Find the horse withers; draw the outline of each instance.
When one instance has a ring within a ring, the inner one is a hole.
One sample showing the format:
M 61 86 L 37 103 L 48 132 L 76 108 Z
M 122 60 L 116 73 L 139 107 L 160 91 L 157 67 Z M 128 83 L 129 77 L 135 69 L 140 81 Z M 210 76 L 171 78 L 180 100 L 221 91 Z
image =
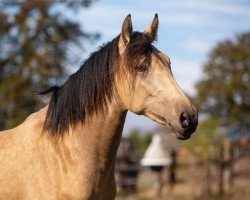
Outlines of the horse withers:
M 171 72 L 170 59 L 151 44 L 157 39 L 158 23 L 157 13 L 152 22 L 144 32 L 133 32 L 132 28 L 131 15 L 127 16 L 123 23 L 121 34 L 95 52 L 85 61 L 77 72 L 71 75 L 63 85 L 49 89 L 41 94 L 53 92 L 49 105 L 38 112 L 30 115 L 22 124 L 15 128 L 0 133 L 0 199 L 51 200 L 61 200 L 65 199 L 76 200 L 94 199 L 99 200 L 110 200 L 115 198 L 116 190 L 114 171 L 115 160 L 118 147 L 120 143 L 123 127 L 128 110 L 140 115 L 144 115 L 157 122 L 171 128 L 172 132 L 180 139 L 188 139 L 195 130 L 198 123 L 196 110 L 175 81 Z

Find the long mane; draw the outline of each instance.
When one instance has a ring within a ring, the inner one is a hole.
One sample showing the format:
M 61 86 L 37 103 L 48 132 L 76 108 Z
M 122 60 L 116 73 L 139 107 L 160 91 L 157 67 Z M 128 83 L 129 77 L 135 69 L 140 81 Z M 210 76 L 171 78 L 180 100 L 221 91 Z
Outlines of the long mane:
M 44 125 L 44 131 L 47 131 L 54 135 L 61 135 L 68 131 L 70 126 L 74 126 L 79 122 L 85 123 L 87 117 L 91 116 L 99 110 L 104 110 L 107 106 L 107 104 L 113 96 L 114 92 L 114 79 L 115 69 L 120 56 L 118 47 L 119 37 L 118 35 L 115 39 L 103 46 L 97 51 L 91 54 L 91 56 L 83 63 L 78 71 L 70 76 L 66 82 L 61 86 L 53 87 L 39 94 L 45 94 L 53 91 L 49 105 Z M 127 48 L 127 55 L 132 59 L 128 59 L 128 61 L 133 62 L 140 54 L 144 54 L 146 48 L 147 50 L 151 43 L 151 39 L 146 35 L 142 33 L 134 32 L 130 43 Z M 131 65 L 133 64 L 129 63 L 127 64 Z

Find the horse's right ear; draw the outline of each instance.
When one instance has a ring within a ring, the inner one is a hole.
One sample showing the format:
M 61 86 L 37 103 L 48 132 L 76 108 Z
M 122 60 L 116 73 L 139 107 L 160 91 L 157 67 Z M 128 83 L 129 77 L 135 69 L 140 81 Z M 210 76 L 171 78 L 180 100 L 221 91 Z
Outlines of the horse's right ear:
M 119 40 L 119 50 L 121 54 L 125 49 L 126 46 L 129 42 L 133 31 L 131 18 L 131 14 L 129 14 L 125 19 L 122 26 L 122 30 Z

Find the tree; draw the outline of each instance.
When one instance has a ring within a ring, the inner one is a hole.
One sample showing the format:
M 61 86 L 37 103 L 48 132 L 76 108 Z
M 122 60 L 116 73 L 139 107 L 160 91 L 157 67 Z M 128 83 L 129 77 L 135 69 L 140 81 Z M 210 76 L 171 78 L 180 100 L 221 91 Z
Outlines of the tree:
M 193 151 L 198 156 L 199 160 L 203 161 L 205 173 L 204 181 L 204 194 L 210 196 L 212 192 L 211 187 L 211 165 L 215 164 L 219 166 L 220 176 L 218 177 L 220 185 L 221 193 L 223 190 L 223 178 L 224 162 L 222 152 L 225 139 L 225 129 L 224 129 L 236 124 L 242 127 L 248 127 L 250 123 L 250 43 L 250 33 L 245 33 L 236 37 L 236 40 L 225 40 L 217 44 L 217 45 L 210 53 L 206 62 L 203 67 L 203 78 L 196 84 L 197 94 L 193 99 L 199 109 L 199 113 L 205 115 L 204 119 L 198 124 L 197 133 L 192 136 L 191 140 L 187 141 L 183 145 Z
M 93 2 L 88 0 L 70 1 L 55 1 L 51 0 L 43 1 L 38 1 L 20 0 L 18 1 L 0 1 L 0 94 L 0 130 L 13 127 L 22 121 L 29 114 L 36 110 L 41 106 L 42 102 L 34 92 L 46 88 L 62 79 L 67 73 L 65 65 L 70 55 L 72 48 L 84 48 L 84 41 L 96 39 L 99 35 L 85 32 L 81 29 L 79 23 L 72 20 L 73 17 L 66 17 L 65 13 L 69 11 L 77 12 L 81 8 L 89 6 Z
M 220 119 L 220 124 L 224 126 L 229 126 L 235 124 L 237 124 L 245 128 L 250 125 L 250 49 L 250 33 L 245 33 L 240 35 L 234 40 L 226 40 L 219 43 L 211 52 L 208 59 L 204 66 L 204 77 L 197 85 L 197 99 L 199 100 L 200 112 L 207 114 L 208 117 L 215 117 Z
M 142 157 L 149 145 L 151 141 L 152 135 L 152 133 L 148 132 L 143 134 L 139 132 L 141 131 L 137 129 L 133 129 L 128 136 L 128 138 L 131 142 L 132 143 L 132 147 L 136 154 L 140 157 Z

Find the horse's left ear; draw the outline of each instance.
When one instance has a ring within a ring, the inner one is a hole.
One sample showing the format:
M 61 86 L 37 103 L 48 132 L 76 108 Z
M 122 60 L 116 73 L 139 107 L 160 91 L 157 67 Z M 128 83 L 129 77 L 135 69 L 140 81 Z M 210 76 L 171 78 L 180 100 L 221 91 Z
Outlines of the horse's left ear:
M 153 20 L 149 26 L 145 29 L 144 33 L 149 34 L 152 38 L 153 41 L 156 41 L 157 40 L 158 26 L 159 25 L 158 14 L 155 14 L 155 16 Z

